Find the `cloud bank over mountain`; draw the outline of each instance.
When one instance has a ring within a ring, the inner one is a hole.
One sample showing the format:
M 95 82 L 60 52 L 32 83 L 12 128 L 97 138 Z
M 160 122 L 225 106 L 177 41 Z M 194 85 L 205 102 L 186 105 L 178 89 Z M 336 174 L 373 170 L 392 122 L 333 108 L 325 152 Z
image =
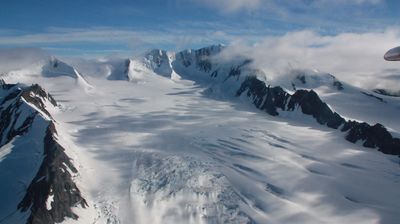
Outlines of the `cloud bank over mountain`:
M 237 39 L 223 52 L 223 56 L 229 59 L 238 55 L 246 55 L 254 59 L 254 63 L 257 68 L 261 68 L 272 78 L 276 77 L 290 69 L 315 69 L 331 73 L 357 86 L 367 88 L 384 88 L 397 89 L 399 83 L 393 81 L 392 77 L 400 74 L 400 70 L 397 63 L 388 62 L 383 59 L 383 54 L 389 49 L 397 44 L 400 37 L 400 29 L 388 29 L 384 32 L 354 33 L 343 33 L 336 35 L 322 35 L 315 32 L 306 30 L 297 32 L 292 32 L 282 36 L 274 37 L 267 37 L 262 40 L 251 45 L 241 39 Z

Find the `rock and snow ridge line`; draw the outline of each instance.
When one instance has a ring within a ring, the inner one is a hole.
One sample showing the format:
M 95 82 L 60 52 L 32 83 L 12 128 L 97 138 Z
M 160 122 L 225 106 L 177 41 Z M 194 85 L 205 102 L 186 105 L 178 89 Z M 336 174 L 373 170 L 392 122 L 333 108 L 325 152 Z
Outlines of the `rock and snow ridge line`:
M 55 136 L 57 133 L 53 122 L 50 123 L 46 131 L 46 135 L 44 141 L 44 153 L 45 157 L 35 177 L 32 181 L 28 188 L 25 196 L 18 206 L 21 211 L 24 212 L 30 209 L 31 213 L 27 223 L 58 223 L 63 221 L 67 217 L 74 219 L 80 218 L 70 209 L 79 205 L 84 208 L 88 205 L 86 201 L 82 196 L 78 188 L 72 178 L 72 174 L 68 172 L 71 170 L 75 175 L 78 171 L 65 153 L 65 149 L 56 141 Z M 52 197 L 52 202 L 50 202 L 51 209 L 49 209 L 47 200 Z
M 188 50 L 177 53 L 174 57 L 168 58 L 166 52 L 161 50 L 151 50 L 147 56 L 145 56 L 146 64 L 151 64 L 149 68 L 156 72 L 159 67 L 164 67 L 168 64 L 171 66 L 169 70 L 176 72 L 180 76 L 193 79 L 193 70 L 197 70 L 201 75 L 206 76 L 211 79 L 213 85 L 232 85 L 232 87 L 237 89 L 235 95 L 239 96 L 246 92 L 246 94 L 257 108 L 265 111 L 269 114 L 275 116 L 279 115 L 277 109 L 284 111 L 293 111 L 300 107 L 303 114 L 313 116 L 319 124 L 326 125 L 331 128 L 338 129 L 347 133 L 345 139 L 350 142 L 355 143 L 362 140 L 362 146 L 370 148 L 376 148 L 385 154 L 400 155 L 400 139 L 393 137 L 382 124 L 371 125 L 365 122 L 347 121 L 339 114 L 335 112 L 324 102 L 323 102 L 315 91 L 311 90 L 296 89 L 295 81 L 300 81 L 300 84 L 306 84 L 306 75 L 304 74 L 295 76 L 295 80 L 290 83 L 295 91 L 294 95 L 289 93 L 279 86 L 271 87 L 265 82 L 257 78 L 261 72 L 260 70 L 251 68 L 252 59 L 237 59 L 231 63 L 227 62 L 214 61 L 219 53 L 223 51 L 224 47 L 220 45 L 202 48 L 197 50 Z M 343 83 L 338 80 L 332 75 L 328 74 L 324 74 L 326 77 L 323 84 L 340 91 L 344 89 Z M 239 83 L 233 84 L 226 84 L 228 79 L 234 79 Z M 156 60 L 152 63 L 147 61 L 152 59 Z M 237 87 L 241 81 L 240 88 Z M 194 81 L 198 78 L 202 77 L 195 77 Z
M 176 53 L 155 49 L 151 50 L 140 56 L 132 59 L 127 59 L 114 66 L 106 78 L 113 80 L 140 81 L 141 73 L 151 72 L 160 76 L 172 78 L 173 74 L 177 74 L 181 77 L 203 84 L 217 86 L 226 86 L 220 88 L 226 91 L 221 94 L 239 96 L 244 92 L 243 88 L 247 88 L 247 95 L 256 107 L 274 116 L 280 115 L 276 110 L 293 111 L 299 106 L 304 114 L 313 116 L 320 124 L 347 132 L 346 139 L 351 142 L 363 141 L 363 146 L 377 149 L 382 152 L 388 154 L 400 155 L 400 140 L 392 136 L 382 124 L 371 125 L 365 122 L 347 121 L 339 114 L 335 112 L 323 101 L 313 89 L 313 84 L 309 85 L 308 81 L 315 82 L 319 85 L 328 85 L 338 91 L 344 90 L 344 84 L 329 74 L 318 74 L 325 77 L 316 78 L 317 80 L 307 80 L 308 76 L 304 72 L 298 71 L 293 80 L 287 80 L 287 87 L 291 87 L 296 92 L 291 94 L 280 86 L 270 87 L 266 80 L 262 81 L 258 77 L 266 75 L 260 70 L 252 67 L 252 59 L 239 57 L 226 60 L 218 56 L 226 48 L 222 45 L 214 45 L 194 50 L 186 50 Z M 79 80 L 86 81 L 75 68 L 55 58 L 51 58 L 50 62 L 43 66 L 42 73 L 51 76 L 67 75 Z M 361 94 L 378 98 L 371 94 L 362 91 Z M 303 90 L 301 86 L 306 86 L 310 91 Z M 289 102 L 293 104 L 290 108 L 286 107 Z M 204 83 L 204 79 L 209 80 Z
M 378 94 L 387 96 L 396 97 L 400 97 L 400 91 L 391 91 L 384 89 L 375 89 L 372 91 Z
M 67 132 L 83 150 L 97 149 L 96 155 L 108 155 L 106 160 L 101 159 L 92 164 L 83 156 L 78 159 L 94 169 L 90 172 L 98 181 L 86 180 L 82 185 L 84 192 L 92 192 L 95 185 L 102 189 L 98 199 L 87 198 L 94 208 L 100 208 L 103 218 L 85 221 L 91 208 L 75 210 L 80 217 L 78 223 L 131 223 L 135 219 L 139 223 L 179 223 L 165 220 L 179 220 L 187 224 L 191 213 L 198 218 L 196 223 L 215 223 L 222 218 L 228 222 L 245 223 L 254 219 L 256 223 L 319 223 L 323 222 L 336 223 L 376 223 L 387 218 L 384 212 L 369 216 L 380 209 L 392 214 L 392 220 L 398 220 L 397 182 L 398 158 L 383 155 L 373 150 L 364 150 L 343 140 L 344 134 L 318 125 L 312 117 L 304 115 L 300 108 L 294 112 L 281 112 L 279 106 L 276 110 L 282 118 L 289 114 L 296 114 L 295 118 L 300 120 L 301 128 L 296 127 L 299 122 L 290 116 L 288 121 L 270 116 L 253 108 L 252 97 L 248 97 L 245 90 L 239 99 L 250 105 L 242 110 L 231 106 L 231 102 L 218 101 L 202 96 L 202 88 L 194 87 L 189 80 L 203 79 L 203 87 L 212 87 L 233 99 L 242 84 L 249 75 L 256 74 L 241 64 L 218 64 L 199 53 L 197 58 L 202 62 L 200 67 L 191 57 L 186 61 L 195 67 L 188 72 L 180 71 L 185 80 L 180 83 L 149 74 L 142 74 L 143 82 L 133 83 L 89 79 L 96 88 L 92 95 L 80 91 L 74 92 L 67 90 L 61 90 L 65 80 L 74 80 L 69 77 L 42 78 L 40 83 L 57 96 L 58 102 L 65 102 L 65 108 L 76 106 L 80 110 L 66 110 L 67 113 L 51 113 L 55 119 L 63 124 L 59 128 L 61 144 L 64 133 L 63 127 L 71 127 L 71 132 Z M 46 209 L 52 208 L 55 197 L 51 188 L 50 195 L 46 200 Z M 357 214 L 359 208 L 364 210 L 359 219 L 344 217 L 348 214 Z M 363 96 L 373 106 L 382 104 L 375 99 Z M 116 181 L 107 187 L 107 183 L 117 179 L 120 174 L 124 183 Z M 131 72 L 136 72 L 138 62 L 133 61 Z M 87 178 L 86 169 L 79 169 L 82 177 Z M 330 199 L 319 199 L 320 191 Z M 297 197 L 303 192 L 309 192 L 309 196 Z M 296 83 L 296 90 L 301 91 L 303 86 Z M 84 122 L 87 116 L 97 121 Z M 213 114 L 214 107 L 223 113 Z M 317 186 L 308 189 L 303 183 Z M 376 191 L 382 186 L 387 186 L 384 191 Z M 295 93 L 289 90 L 281 88 L 291 95 Z M 305 126 L 301 119 L 310 120 Z M 275 219 L 284 212 L 286 217 Z M 119 168 L 109 174 L 105 171 Z M 174 58 L 175 68 L 180 66 Z M 47 130 L 47 122 L 44 128 L 34 130 Z M 375 164 L 379 164 L 379 169 L 374 170 Z M 76 222 L 67 218 L 66 223 Z M 136 139 L 139 133 L 145 137 Z M 171 215 L 170 211 L 182 211 Z M 329 103 L 323 97 L 320 93 L 321 100 Z M 269 82 L 263 80 L 265 88 Z M 36 139 L 44 139 L 45 131 L 43 135 Z M 169 105 L 178 107 L 170 110 Z M 179 128 L 170 131 L 171 126 Z M 347 113 L 337 112 L 346 117 Z M 257 219 L 260 214 L 265 219 Z M 76 123 L 69 126 L 70 120 Z M 47 178 L 43 175 L 38 181 Z M 205 102 L 195 105 L 199 100 Z M 343 201 L 335 205 L 336 200 Z M 307 134 L 297 134 L 303 131 Z M 127 218 L 124 213 L 130 214 Z
M 384 126 L 378 123 L 372 126 L 364 122 L 362 123 L 355 121 L 347 121 L 337 113 L 331 110 L 327 104 L 320 99 L 317 93 L 312 90 L 297 90 L 294 94 L 290 94 L 285 91 L 279 86 L 275 87 L 266 86 L 264 82 L 259 80 L 255 77 L 248 77 L 242 84 L 236 95 L 239 96 L 245 93 L 248 97 L 252 99 L 254 105 L 259 109 L 264 111 L 273 116 L 278 116 L 279 114 L 278 110 L 285 111 L 293 111 L 300 108 L 303 114 L 310 115 L 314 117 L 319 124 L 327 126 L 331 128 L 340 130 L 347 133 L 345 139 L 353 143 L 359 141 L 363 141 L 363 147 L 376 148 L 380 151 L 386 154 L 396 155 L 400 155 L 400 139 L 393 137 Z
M 26 188 L 22 200 L 18 204 L 13 213 L 5 217 L 0 217 L 4 222 L 15 222 L 16 220 L 30 224 L 41 223 L 58 223 L 63 221 L 67 217 L 75 219 L 79 217 L 70 209 L 79 205 L 84 208 L 88 205 L 73 180 L 72 175 L 78 172 L 65 151 L 66 149 L 57 141 L 57 133 L 53 118 L 46 108 L 52 106 L 57 106 L 57 103 L 50 94 L 46 93 L 39 85 L 25 86 L 17 84 L 7 84 L 1 80 L 1 91 L 3 96 L 0 108 L 2 120 L 0 124 L 0 132 L 2 139 L 0 147 L 2 147 L 17 138 L 28 138 L 27 135 L 33 132 L 42 134 L 43 139 L 33 139 L 32 142 L 39 142 L 34 145 L 30 144 L 26 145 L 33 148 L 37 147 L 37 152 L 42 154 L 42 161 L 33 161 L 40 166 L 32 167 L 39 170 L 27 170 L 27 172 L 32 172 L 33 178 L 30 183 Z M 11 151 L 25 151 L 24 147 L 13 147 Z M 39 122 L 44 124 L 35 129 L 35 122 Z M 49 207 L 47 202 L 49 198 L 53 198 Z M 34 160 L 35 156 L 28 159 Z M 2 160 L 8 160 L 7 156 Z M 12 167 L 8 167 L 13 173 Z M 21 217 L 17 217 L 19 212 Z

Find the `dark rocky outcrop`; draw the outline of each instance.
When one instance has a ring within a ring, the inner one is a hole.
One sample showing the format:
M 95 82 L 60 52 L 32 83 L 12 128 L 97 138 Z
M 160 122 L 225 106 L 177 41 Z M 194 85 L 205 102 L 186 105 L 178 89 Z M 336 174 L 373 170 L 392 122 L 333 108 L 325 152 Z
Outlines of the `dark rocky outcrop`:
M 129 81 L 129 73 L 131 65 L 131 63 L 132 63 L 130 59 L 126 59 L 114 66 L 111 72 L 107 78 L 109 80 L 125 80 Z
M 330 74 L 316 75 L 308 75 L 303 71 L 296 71 L 298 73 L 291 84 L 295 92 L 290 94 L 282 88 L 278 86 L 267 86 L 265 82 L 260 80 L 256 76 L 257 70 L 251 69 L 250 65 L 252 61 L 248 59 L 243 59 L 242 62 L 239 61 L 226 70 L 219 69 L 223 65 L 213 66 L 211 58 L 214 54 L 219 52 L 224 48 L 220 46 L 214 46 L 193 51 L 195 55 L 194 61 L 192 51 L 186 51 L 180 52 L 177 56 L 185 67 L 195 64 L 198 70 L 209 74 L 211 78 L 216 78 L 222 75 L 226 77 L 220 80 L 224 82 L 231 78 L 237 81 L 243 80 L 236 92 L 236 96 L 240 96 L 244 94 L 251 99 L 255 106 L 271 115 L 275 116 L 279 116 L 279 110 L 284 111 L 288 111 L 301 110 L 302 113 L 314 117 L 318 123 L 346 133 L 345 139 L 354 143 L 358 141 L 363 141 L 363 146 L 371 148 L 376 148 L 384 153 L 389 154 L 400 155 L 400 140 L 392 136 L 383 125 L 379 124 L 372 125 L 355 121 L 347 121 L 339 114 L 334 111 L 324 102 L 320 98 L 316 92 L 312 90 L 297 89 L 296 84 L 300 85 L 309 85 L 308 87 L 315 85 L 327 85 L 335 88 L 336 90 L 341 91 L 345 89 L 345 85 L 334 76 Z M 363 94 L 385 103 L 384 99 L 368 93 Z M 248 71 L 246 75 L 255 74 L 242 79 L 244 70 Z
M 331 110 L 328 105 L 321 100 L 316 92 L 312 90 L 297 90 L 294 94 L 290 94 L 280 87 L 272 87 L 268 86 L 262 81 L 253 76 L 251 76 L 246 78 L 235 95 L 239 96 L 245 93 L 250 98 L 251 98 L 255 106 L 271 115 L 275 116 L 279 115 L 278 109 L 285 111 L 293 111 L 299 108 L 304 114 L 313 116 L 318 123 L 336 129 L 340 128 L 340 130 L 347 133 L 345 139 L 354 143 L 358 141 L 363 141 L 363 146 L 371 148 L 376 148 L 380 151 L 387 154 L 400 155 L 400 139 L 395 138 L 389 133 L 385 127 L 380 124 L 376 124 L 372 126 L 366 123 L 360 123 L 356 121 L 347 121 L 337 113 Z
M 224 81 L 225 81 L 230 78 L 236 78 L 237 82 L 238 81 L 240 76 L 242 72 L 242 68 L 247 65 L 251 63 L 253 61 L 249 59 L 246 59 L 240 64 L 236 66 L 233 66 L 231 67 L 227 77 L 226 77 Z
M 126 59 L 124 62 L 124 68 L 123 73 L 126 77 L 127 81 L 129 79 L 128 75 L 131 62 L 131 61 L 130 59 Z
M 295 83 L 299 82 L 303 85 L 307 84 L 308 83 L 308 79 L 317 77 L 315 75 L 313 76 L 307 76 L 305 72 L 303 71 L 296 71 L 300 73 L 301 74 L 297 75 L 291 84 L 294 90 L 296 90 L 296 85 Z M 327 79 L 325 80 L 329 80 L 327 84 L 330 85 L 331 85 L 340 91 L 344 89 L 344 87 L 343 83 L 339 81 L 336 77 L 330 74 L 325 74 Z
M 65 153 L 65 149 L 56 141 L 55 136 L 57 133 L 53 122 L 50 123 L 47 129 L 44 141 L 44 159 L 36 175 L 29 186 L 23 200 L 19 203 L 18 207 L 23 213 L 30 209 L 31 213 L 27 223 L 37 224 L 44 223 L 58 223 L 63 221 L 66 216 L 77 220 L 78 216 L 70 208 L 79 205 L 85 208 L 87 204 L 73 180 L 71 174 L 67 171 L 70 170 L 74 173 L 77 173 L 77 170 L 71 162 L 69 158 Z M 52 197 L 51 208 L 47 208 L 46 203 L 49 197 Z
M 78 172 L 65 152 L 65 150 L 58 142 L 56 137 L 57 133 L 54 123 L 50 114 L 46 109 L 45 101 L 56 107 L 57 103 L 50 94 L 38 85 L 27 86 L 10 84 L 1 81 L 2 96 L 0 107 L 0 147 L 8 143 L 16 137 L 23 138 L 26 133 L 32 131 L 46 133 L 43 140 L 43 149 L 41 149 L 43 154 L 43 161 L 39 162 L 40 166 L 39 169 L 27 188 L 26 193 L 16 209 L 22 212 L 31 212 L 26 223 L 57 223 L 62 222 L 67 216 L 77 220 L 78 216 L 72 212 L 71 208 L 79 205 L 84 208 L 88 205 L 87 204 L 73 180 L 72 175 Z M 42 127 L 48 127 L 44 130 L 31 130 L 33 123 L 36 119 L 41 119 L 49 124 Z M 51 205 L 51 209 L 48 209 L 46 203 L 49 197 L 53 198 Z
M 382 152 L 386 154 L 400 155 L 400 139 L 393 137 L 387 130 L 384 126 L 378 123 L 372 126 L 366 123 L 361 123 L 353 121 L 348 121 L 342 129 L 342 131 L 348 131 L 348 134 L 346 136 L 346 140 L 354 143 L 360 140 L 363 141 L 363 146 L 371 148 L 378 148 Z
M 322 101 L 319 97 L 317 93 L 312 90 L 309 91 L 305 90 L 297 90 L 291 97 L 288 105 L 288 109 L 293 111 L 296 107 L 300 107 L 303 113 L 309 115 L 313 116 L 317 121 L 319 123 L 323 125 L 327 125 L 329 127 L 337 129 L 341 125 L 346 122 L 338 113 L 332 111 L 327 104 Z
M 396 97 L 400 97 L 400 91 L 394 92 L 396 91 L 390 91 L 383 89 L 374 89 L 373 92 L 374 92 L 381 95 Z
M 32 104 L 42 112 L 51 117 L 49 113 L 45 108 L 43 100 L 45 99 L 55 106 L 58 105 L 51 95 L 46 93 L 39 85 L 33 85 L 29 87 L 18 87 L 17 85 L 5 84 L 3 80 L 3 84 L 1 88 L 8 91 L 4 97 L 0 105 L 0 114 L 1 118 L 0 123 L 0 146 L 4 145 L 11 141 L 14 137 L 18 135 L 22 135 L 28 130 L 31 125 L 33 120 L 37 115 L 40 111 L 33 111 L 29 116 L 23 117 L 21 115 L 21 107 L 24 99 L 27 102 Z M 17 127 L 17 123 L 21 123 L 23 124 Z
M 376 99 L 381 102 L 386 103 L 388 103 L 384 100 L 383 99 L 383 98 L 375 96 L 375 95 L 368 93 L 364 92 L 360 92 L 363 94 L 369 97 L 371 97 Z
M 343 84 L 339 81 L 338 80 L 334 80 L 333 85 L 334 86 L 338 89 L 336 90 L 343 90 L 344 89 Z
M 214 45 L 206 47 L 195 50 L 188 50 L 182 51 L 177 54 L 177 59 L 181 62 L 184 67 L 188 67 L 192 65 L 195 65 L 198 70 L 203 72 L 210 73 L 213 68 L 213 64 L 211 58 L 212 56 L 221 52 L 224 48 L 222 45 Z

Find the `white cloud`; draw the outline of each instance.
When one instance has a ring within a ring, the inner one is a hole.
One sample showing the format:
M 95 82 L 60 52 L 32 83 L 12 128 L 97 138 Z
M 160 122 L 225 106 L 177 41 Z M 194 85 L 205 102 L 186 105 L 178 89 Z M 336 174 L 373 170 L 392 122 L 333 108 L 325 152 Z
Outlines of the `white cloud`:
M 51 28 L 45 32 L 21 35 L 22 34 L 0 36 L 0 46 L 41 46 L 46 47 L 53 44 L 66 44 L 66 45 L 75 43 L 88 44 L 96 44 L 100 46 L 117 44 L 126 46 L 126 49 L 131 49 L 132 51 L 141 50 L 145 50 L 144 48 L 158 47 L 162 46 L 171 45 L 176 47 L 176 49 L 181 49 L 181 47 L 186 47 L 191 43 L 199 43 L 210 44 L 214 42 L 216 36 L 214 35 L 215 31 L 204 31 L 203 29 L 193 30 L 186 29 L 166 30 L 135 30 L 119 28 L 103 27 L 90 27 L 85 29 L 57 28 Z
M 286 11 L 290 8 L 299 8 L 306 7 L 319 8 L 336 6 L 357 5 L 376 5 L 384 2 L 384 0 L 324 0 L 189 0 L 208 7 L 217 9 L 221 12 L 226 13 L 231 13 L 243 10 L 265 10 L 269 12 L 275 11 L 276 14 L 281 14 Z
M 337 0 L 337 2 L 344 3 L 351 3 L 360 4 L 358 5 L 363 4 L 373 4 L 371 5 L 379 4 L 383 2 L 383 0 L 341 0 L 339 1 Z M 331 2 L 333 1 L 325 0 L 323 2 Z
M 103 42 L 127 41 L 134 37 L 142 35 L 140 34 L 142 33 L 129 30 L 118 29 L 104 28 L 97 28 L 77 29 L 59 28 L 51 29 L 47 32 L 33 34 L 19 35 L 11 35 L 0 37 L 0 45 L 18 45 L 29 44 L 52 43 L 61 43 L 84 42 Z
M 247 45 L 245 41 L 239 41 L 232 44 L 224 53 L 226 57 L 230 57 L 244 54 L 253 58 L 256 66 L 264 69 L 270 78 L 275 78 L 286 72 L 288 68 L 304 69 L 316 69 L 333 74 L 342 80 L 352 83 L 354 85 L 366 88 L 378 88 L 383 87 L 393 89 L 400 89 L 400 80 L 393 80 L 393 77 L 399 77 L 400 73 L 400 63 L 383 61 L 383 56 L 386 51 L 391 48 L 399 45 L 400 33 L 400 29 L 389 29 L 384 32 L 352 33 L 344 33 L 332 36 L 324 36 L 311 31 L 292 32 L 280 37 L 268 37 L 252 46 Z
M 57 44 L 57 49 L 46 48 L 53 52 L 71 51 L 71 54 L 62 54 L 91 57 L 111 54 L 126 57 L 150 48 L 163 48 L 167 45 L 174 46 L 176 51 L 186 48 L 199 47 L 220 42 L 231 45 L 225 53 L 229 55 L 244 54 L 255 58 L 255 63 L 267 71 L 268 75 L 273 76 L 284 73 L 289 66 L 297 68 L 313 68 L 334 74 L 341 79 L 366 88 L 387 87 L 394 89 L 399 89 L 400 63 L 383 61 L 383 55 L 387 50 L 400 44 L 400 29 L 388 29 L 382 32 L 344 33 L 332 36 L 319 34 L 308 30 L 296 32 L 291 32 L 281 36 L 268 36 L 258 33 L 251 33 L 238 29 L 231 32 L 210 30 L 206 29 L 158 31 L 137 31 L 103 27 L 103 28 L 74 29 L 56 28 L 51 29 L 46 33 L 31 34 L 27 35 L 4 36 L 0 37 L 0 46 L 17 46 L 42 45 L 46 47 L 50 43 Z M 12 67 L 16 52 L 23 51 L 26 56 L 23 62 L 29 62 L 29 55 L 39 54 L 44 55 L 45 53 L 38 50 L 29 51 L 22 47 L 18 51 L 0 50 L 0 57 L 2 69 Z M 85 51 L 80 49 L 68 49 L 68 43 L 77 43 L 91 43 L 98 44 L 97 49 Z M 112 43 L 126 44 L 126 49 L 122 46 L 117 49 L 102 49 L 102 44 Z
M 0 73 L 5 73 L 11 70 L 14 70 L 23 68 L 31 65 L 40 61 L 48 58 L 49 56 L 46 51 L 36 48 L 0 48 Z
M 206 6 L 210 7 L 215 8 L 223 12 L 229 13 L 234 12 L 241 10 L 252 10 L 256 9 L 261 5 L 263 0 L 192 0 L 200 4 L 206 5 Z

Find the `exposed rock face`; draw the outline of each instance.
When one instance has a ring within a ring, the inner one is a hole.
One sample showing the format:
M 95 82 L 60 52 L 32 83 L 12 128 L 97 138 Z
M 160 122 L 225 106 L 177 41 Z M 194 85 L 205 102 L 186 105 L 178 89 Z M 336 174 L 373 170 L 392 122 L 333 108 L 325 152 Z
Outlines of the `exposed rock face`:
M 87 206 L 86 202 L 76 185 L 73 181 L 72 174 L 78 172 L 65 152 L 65 150 L 58 142 L 56 137 L 57 133 L 50 113 L 46 110 L 46 106 L 57 106 L 56 101 L 38 85 L 27 86 L 7 84 L 1 80 L 1 91 L 3 98 L 0 105 L 0 111 L 1 115 L 0 126 L 1 147 L 8 143 L 18 136 L 22 138 L 29 132 L 45 132 L 44 139 L 37 139 L 37 141 L 43 141 L 43 149 L 37 149 L 43 153 L 43 161 L 39 161 L 41 166 L 26 190 L 24 198 L 15 209 L 24 212 L 29 212 L 29 217 L 26 223 L 55 223 L 62 222 L 66 216 L 77 220 L 78 216 L 72 212 L 71 207 L 79 205 L 83 208 Z M 34 121 L 39 119 L 45 122 L 46 130 L 31 130 Z M 52 200 L 50 209 L 47 203 L 51 197 Z M 11 150 L 24 150 L 19 148 Z
M 383 95 L 395 97 L 400 97 L 400 91 L 394 92 L 396 91 L 390 91 L 383 89 L 374 89 L 373 91 L 376 93 Z
M 239 78 L 242 72 L 242 68 L 247 65 L 251 63 L 252 61 L 253 60 L 247 59 L 243 61 L 243 62 L 236 66 L 232 66 L 229 72 L 227 77 L 226 77 L 224 81 L 225 81 L 230 78 L 236 78 L 234 79 L 239 80 Z
M 339 81 L 336 77 L 330 74 L 318 74 L 314 71 L 310 71 L 311 74 L 307 74 L 303 71 L 296 71 L 296 70 L 292 72 L 298 73 L 300 74 L 297 74 L 292 82 L 292 86 L 295 91 L 298 85 L 305 86 L 309 87 L 310 88 L 316 87 L 323 84 L 325 85 L 334 87 L 335 89 L 340 91 L 344 89 L 344 87 L 343 83 Z
M 176 56 L 177 61 L 179 61 L 183 66 L 188 67 L 192 65 L 196 65 L 194 66 L 200 71 L 208 73 L 213 69 L 213 65 L 212 61 L 210 57 L 215 55 L 221 52 L 224 47 L 221 45 L 213 45 L 211 46 L 195 50 L 186 50 L 178 53 Z
M 72 212 L 71 208 L 79 205 L 84 208 L 88 205 L 87 204 L 73 180 L 69 170 L 74 173 L 78 172 L 65 153 L 65 149 L 56 141 L 55 136 L 57 133 L 53 122 L 50 122 L 46 132 L 46 135 L 44 141 L 44 159 L 37 174 L 32 181 L 28 188 L 25 196 L 18 206 L 21 211 L 25 212 L 30 209 L 31 213 L 27 223 L 37 224 L 44 223 L 58 223 L 63 221 L 65 217 L 69 217 L 75 219 L 79 217 Z M 52 196 L 51 208 L 47 208 L 47 200 Z
M 172 69 L 170 63 L 170 59 L 168 53 L 164 50 L 154 49 L 150 51 L 144 56 L 144 62 L 145 66 L 156 73 L 156 74 L 167 77 L 170 77 L 172 73 Z
M 400 155 L 400 139 L 395 138 L 387 131 L 385 127 L 380 124 L 376 124 L 372 126 L 366 123 L 361 123 L 354 121 L 347 121 L 337 113 L 331 110 L 327 104 L 323 102 L 313 90 L 298 90 L 292 95 L 283 90 L 281 87 L 272 87 L 268 86 L 262 81 L 253 76 L 248 76 L 241 85 L 236 95 L 239 96 L 245 93 L 249 98 L 251 98 L 255 106 L 271 115 L 275 116 L 279 115 L 278 110 L 287 111 L 293 111 L 296 109 L 301 109 L 302 113 L 313 116 L 317 121 L 319 123 L 335 129 L 342 127 L 340 130 L 347 133 L 346 140 L 354 143 L 359 140 L 363 141 L 363 146 L 371 148 L 377 148 L 384 153 L 396 155 Z
M 348 121 L 345 125 L 341 131 L 348 131 L 346 138 L 349 141 L 354 143 L 359 140 L 364 141 L 363 146 L 371 148 L 377 148 L 385 154 L 400 155 L 400 139 L 393 137 L 387 130 L 384 126 L 378 123 L 372 126 L 366 123 L 361 123 L 353 121 Z
M 223 82 L 215 84 L 223 86 L 227 80 L 235 80 L 239 84 L 235 91 L 237 97 L 245 94 L 251 99 L 255 106 L 271 115 L 275 116 L 279 116 L 279 110 L 284 111 L 293 111 L 299 108 L 302 113 L 313 116 L 318 123 L 347 133 L 345 138 L 352 143 L 363 140 L 363 146 L 371 148 L 377 148 L 384 153 L 389 154 L 400 155 L 400 140 L 392 136 L 385 127 L 380 124 L 371 125 L 354 121 L 347 121 L 339 114 L 335 112 L 324 102 L 320 98 L 316 92 L 311 89 L 323 86 L 332 87 L 338 91 L 345 90 L 345 85 L 332 75 L 327 73 L 323 74 L 313 71 L 308 74 L 303 71 L 293 71 L 295 75 L 291 85 L 295 92 L 291 95 L 281 87 L 277 86 L 272 87 L 267 85 L 266 82 L 258 79 L 256 74 L 266 75 L 262 71 L 252 68 L 250 59 L 243 58 L 239 58 L 230 64 L 218 63 L 212 58 L 223 50 L 223 46 L 217 45 L 195 50 L 191 50 L 183 51 L 177 54 L 176 59 L 185 67 L 197 68 L 198 71 L 208 74 L 210 78 L 217 82 Z M 384 103 L 387 102 L 381 98 L 374 95 L 361 92 Z M 214 92 L 214 89 L 219 87 L 211 86 L 206 93 Z M 297 87 L 303 87 L 310 90 L 305 90 Z M 191 69 L 183 72 L 191 72 Z
M 383 101 L 383 98 L 375 96 L 376 95 L 364 92 L 360 92 L 365 95 L 376 99 L 380 101 L 380 102 L 387 103 L 384 99 Z
M 33 120 L 38 113 L 38 111 L 34 111 L 27 114 L 21 114 L 24 110 L 23 105 L 25 104 L 24 100 L 34 105 L 47 115 L 50 115 L 45 108 L 43 102 L 39 97 L 44 97 L 50 101 L 50 102 L 55 103 L 54 99 L 49 95 L 42 90 L 38 85 L 34 85 L 30 87 L 26 87 L 22 88 L 16 85 L 9 84 L 5 84 L 3 80 L 1 87 L 2 90 L 5 91 L 3 99 L 0 105 L 1 116 L 0 125 L 0 146 L 4 145 L 11 141 L 15 136 L 19 135 L 23 135 L 29 128 Z
M 279 86 L 272 87 L 265 84 L 267 83 L 256 78 L 255 74 L 266 75 L 261 71 L 255 69 L 250 66 L 252 60 L 247 58 L 236 58 L 228 63 L 224 61 L 219 61 L 217 55 L 223 51 L 224 46 L 220 45 L 215 45 L 195 50 L 185 50 L 177 53 L 172 57 L 165 51 L 156 49 L 150 51 L 145 54 L 142 60 L 144 66 L 149 68 L 157 74 L 164 76 L 168 76 L 175 72 L 183 77 L 190 76 L 196 78 L 211 78 L 221 83 L 216 84 L 223 86 L 224 82 L 233 80 L 237 81 L 238 85 L 232 88 L 238 97 L 244 93 L 251 98 L 256 107 L 274 116 L 279 115 L 279 110 L 284 111 L 293 111 L 299 108 L 304 114 L 313 116 L 319 124 L 325 125 L 331 128 L 338 129 L 347 133 L 346 139 L 351 142 L 363 141 L 363 146 L 368 147 L 377 148 L 384 153 L 400 155 L 400 148 L 398 139 L 394 138 L 381 124 L 371 125 L 354 121 L 346 121 L 342 116 L 335 112 L 325 103 L 320 99 L 317 93 L 312 90 L 303 90 L 317 88 L 323 85 L 333 88 L 334 90 L 341 91 L 345 89 L 345 84 L 341 82 L 332 75 L 327 73 L 321 74 L 316 71 L 310 71 L 310 73 L 303 71 L 294 71 L 294 79 L 288 82 L 295 92 L 292 95 Z M 115 71 L 107 78 L 112 79 L 120 79 L 131 80 L 130 70 L 141 69 L 140 66 L 133 65 L 134 61 L 127 59 L 122 66 L 116 66 L 121 69 Z M 386 103 L 385 99 L 368 93 L 360 92 L 365 95 Z M 211 85 L 207 92 L 213 92 L 217 87 Z M 375 90 L 382 95 L 387 93 L 383 90 Z M 52 67 L 59 67 L 55 63 Z M 205 77 L 200 77 L 202 73 Z
M 132 63 L 130 59 L 127 59 L 122 62 L 117 64 L 118 65 L 114 67 L 111 72 L 107 78 L 107 79 L 112 80 L 128 80 L 129 82 L 129 74 L 131 66 L 131 62 Z
M 335 112 L 325 103 L 321 100 L 316 92 L 312 90 L 307 90 L 296 88 L 301 87 L 308 89 L 317 88 L 322 85 L 330 86 L 339 91 L 343 91 L 346 86 L 331 74 L 322 74 L 322 75 L 312 70 L 309 75 L 302 71 L 294 71 L 295 75 L 291 85 L 295 91 L 292 95 L 279 86 L 272 87 L 257 78 L 255 74 L 262 74 L 264 73 L 251 67 L 251 60 L 243 58 L 237 60 L 230 65 L 216 63 L 212 57 L 223 51 L 223 46 L 217 45 L 195 50 L 188 50 L 177 53 L 176 60 L 185 67 L 195 67 L 199 71 L 207 74 L 217 82 L 223 82 L 216 84 L 223 86 L 227 80 L 235 80 L 239 84 L 236 93 L 236 97 L 245 94 L 251 99 L 255 106 L 271 115 L 275 116 L 279 116 L 279 110 L 284 111 L 293 111 L 299 108 L 302 113 L 313 116 L 317 122 L 328 127 L 340 130 L 347 133 L 345 138 L 349 141 L 354 143 L 359 140 L 363 141 L 363 146 L 371 148 L 377 148 L 384 153 L 389 154 L 400 155 L 400 140 L 392 136 L 385 127 L 380 124 L 371 125 L 354 121 L 346 121 L 342 116 Z M 362 93 L 370 97 L 373 97 L 382 102 L 386 102 L 381 98 L 371 94 Z M 213 92 L 214 86 L 205 92 Z M 183 72 L 191 72 L 189 70 Z

